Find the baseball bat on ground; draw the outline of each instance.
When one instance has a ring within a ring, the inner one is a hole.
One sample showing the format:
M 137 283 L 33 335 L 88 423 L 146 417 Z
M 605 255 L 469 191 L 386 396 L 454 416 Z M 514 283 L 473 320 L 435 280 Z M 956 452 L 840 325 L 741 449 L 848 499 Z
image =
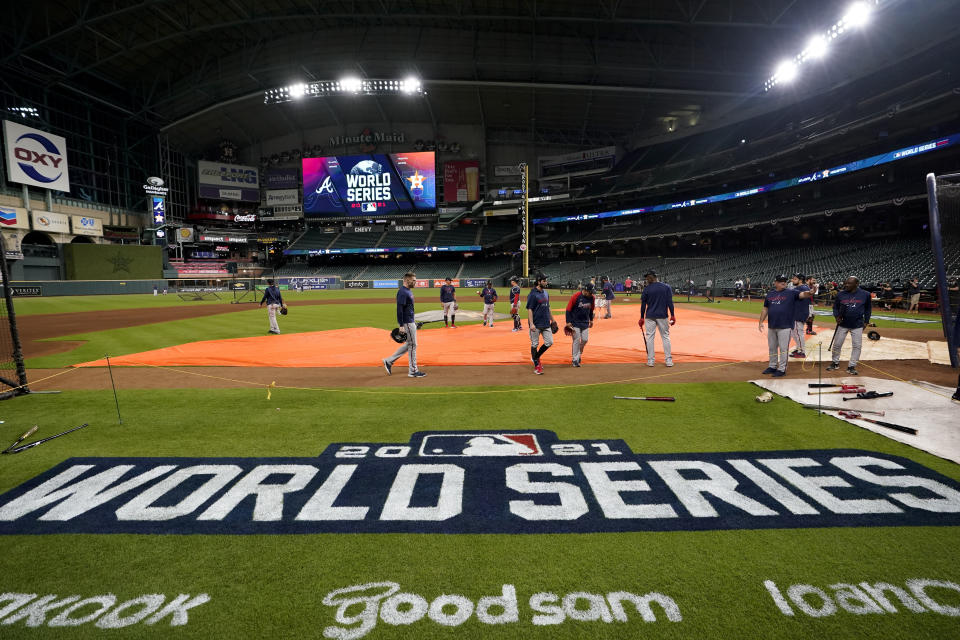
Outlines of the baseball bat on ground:
M 846 397 L 841 399 L 844 401 L 862 399 L 873 399 L 894 396 L 893 392 L 879 393 L 875 391 L 865 392 L 862 391 L 857 393 L 856 397 L 846 398 Z M 839 391 L 834 393 L 840 393 Z
M 635 400 L 658 401 L 673 402 L 677 401 L 675 397 L 632 397 L 614 396 L 614 399 Z
M 804 408 L 821 410 L 842 411 L 849 410 L 843 407 L 838 407 L 822 406 L 815 404 L 802 404 L 801 406 Z M 861 409 L 856 410 L 861 413 L 866 413 L 883 416 L 885 415 L 885 411 L 877 411 Z
M 24 445 L 18 447 L 14 445 L 12 445 L 0 453 L 5 454 L 16 454 L 65 435 L 86 427 L 89 423 L 83 423 L 81 425 L 46 438 Z M 23 436 L 25 437 L 37 429 L 35 428 Z
M 917 430 L 913 428 L 868 418 L 861 416 L 859 411 L 840 411 L 839 413 L 843 418 L 861 420 L 887 428 L 912 435 L 917 435 Z
M 17 440 L 3 451 L 3 453 L 6 453 L 14 448 L 38 430 L 38 425 L 34 426 L 20 436 Z
M 808 391 L 808 395 L 844 394 L 855 393 L 865 393 L 866 391 L 865 387 L 852 387 L 839 390 L 829 391 Z
M 821 383 L 808 383 L 808 388 L 829 388 L 838 387 L 847 390 L 854 390 L 860 388 L 860 385 L 854 384 L 843 384 Z

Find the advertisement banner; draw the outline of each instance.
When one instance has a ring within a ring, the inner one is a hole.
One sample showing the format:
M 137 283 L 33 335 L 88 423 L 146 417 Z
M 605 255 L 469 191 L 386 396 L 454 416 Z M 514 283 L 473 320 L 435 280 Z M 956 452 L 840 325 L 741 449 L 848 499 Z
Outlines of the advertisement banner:
M 429 279 L 417 279 L 416 281 L 415 288 L 428 288 L 432 285 Z
M 0 228 L 30 229 L 29 220 L 26 208 L 0 206 Z
M 431 152 L 376 154 L 303 158 L 303 210 L 309 216 L 364 216 L 432 210 L 436 208 L 435 179 L 435 155 Z
M 462 282 L 464 282 L 463 286 L 467 288 L 480 287 L 485 287 L 486 285 L 487 279 L 467 279 Z
M 259 202 L 260 198 L 258 171 L 255 167 L 203 161 L 199 161 L 198 168 L 199 196 L 203 198 L 213 199 L 236 200 L 251 202 Z
M 433 284 L 433 288 L 438 288 L 446 284 L 446 281 L 443 279 L 434 279 Z M 455 287 L 460 287 L 460 279 L 453 279 L 450 284 Z
M 399 280 L 373 280 L 373 288 L 386 288 L 391 289 L 398 288 L 399 284 Z
M 177 238 L 178 242 L 183 243 L 190 243 L 194 242 L 194 227 L 182 227 L 177 230 Z
M 247 243 L 250 239 L 245 236 L 240 236 L 224 234 L 216 234 L 204 233 L 199 235 L 199 241 L 203 242 L 224 243 Z
M 349 289 L 361 289 L 370 288 L 371 284 L 371 281 L 363 280 L 348 280 L 344 282 L 344 288 Z
M 69 221 L 69 217 L 66 215 L 37 210 L 31 212 L 31 216 L 34 230 L 43 231 L 50 233 L 70 233 Z
M 84 216 L 77 216 L 70 216 L 74 235 L 99 236 L 103 235 L 102 219 Z
M 65 138 L 47 133 L 43 131 L 5 120 L 3 124 L 7 166 L 7 177 L 9 181 L 38 187 L 66 192 L 70 191 L 66 143 Z
M 498 165 L 494 167 L 494 174 L 496 177 L 521 176 L 522 170 L 519 165 Z
M 299 186 L 299 172 L 295 169 L 272 169 L 266 171 L 264 175 L 265 179 L 263 185 L 266 189 L 297 189 Z
M 300 193 L 298 189 L 271 190 L 265 191 L 265 200 L 264 205 L 268 207 L 294 205 L 299 203 Z
M 475 201 L 479 199 L 479 161 L 449 161 L 444 163 L 444 203 Z

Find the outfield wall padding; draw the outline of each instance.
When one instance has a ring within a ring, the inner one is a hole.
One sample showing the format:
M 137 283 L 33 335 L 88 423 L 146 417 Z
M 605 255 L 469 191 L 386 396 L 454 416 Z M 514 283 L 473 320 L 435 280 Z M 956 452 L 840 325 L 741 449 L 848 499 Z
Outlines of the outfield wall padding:
M 66 280 L 134 280 L 157 279 L 162 277 L 163 265 L 162 247 L 149 245 L 107 245 L 85 244 L 64 244 L 62 247 L 64 258 Z

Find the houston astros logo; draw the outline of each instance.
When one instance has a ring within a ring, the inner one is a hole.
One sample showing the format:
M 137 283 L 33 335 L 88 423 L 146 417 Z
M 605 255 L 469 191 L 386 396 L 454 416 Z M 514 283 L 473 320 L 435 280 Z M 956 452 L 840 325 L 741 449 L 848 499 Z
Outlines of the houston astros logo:
M 116 273 L 120 271 L 130 272 L 130 264 L 134 259 L 121 255 L 119 249 L 112 257 L 105 259 L 113 265 L 113 272 Z
M 419 174 L 418 170 L 415 170 L 415 175 L 406 178 L 410 183 L 412 189 L 422 189 L 425 176 Z

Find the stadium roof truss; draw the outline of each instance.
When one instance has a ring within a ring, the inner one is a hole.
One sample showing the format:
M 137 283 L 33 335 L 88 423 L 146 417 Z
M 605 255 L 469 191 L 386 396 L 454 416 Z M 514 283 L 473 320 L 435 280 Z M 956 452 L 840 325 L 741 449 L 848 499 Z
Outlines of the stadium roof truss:
M 800 43 L 812 28 L 840 9 L 832 0 L 600 0 L 591 3 L 574 0 L 382 0 L 360 3 L 349 0 L 228 0 L 212 3 L 195 0 L 59 0 L 9 5 L 1 29 L 6 46 L 0 57 L 0 74 L 47 88 L 62 88 L 112 106 L 146 123 L 167 129 L 177 140 L 204 145 L 224 136 L 247 142 L 323 126 L 355 127 L 407 122 L 480 124 L 495 136 L 547 144 L 591 146 L 664 133 L 713 114 L 728 113 L 748 101 L 774 100 L 761 92 L 772 59 Z M 427 92 L 424 97 L 382 96 L 360 101 L 353 96 L 337 96 L 279 105 L 263 105 L 263 91 L 290 83 L 337 79 L 347 74 L 368 78 L 420 77 Z M 918 43 L 890 27 L 885 46 L 900 55 Z M 853 61 L 836 63 L 848 71 Z M 884 0 L 908 5 L 911 0 Z

